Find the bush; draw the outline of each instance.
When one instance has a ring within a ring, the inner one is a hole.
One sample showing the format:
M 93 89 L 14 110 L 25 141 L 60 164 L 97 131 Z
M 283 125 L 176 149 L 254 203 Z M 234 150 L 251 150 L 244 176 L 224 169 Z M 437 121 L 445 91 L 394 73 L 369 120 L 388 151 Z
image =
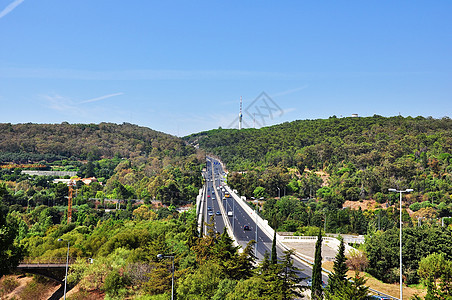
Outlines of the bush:
M 299 227 L 297 231 L 293 234 L 296 236 L 316 236 L 318 235 L 319 227 L 311 226 L 305 226 L 303 227 Z
M 289 232 L 293 232 L 297 231 L 297 229 L 302 223 L 302 222 L 294 220 L 285 220 L 282 225 L 278 228 L 278 231 Z
M 128 280 L 127 276 L 121 276 L 121 274 L 116 270 L 114 270 L 107 274 L 105 281 L 103 285 L 103 289 L 108 295 L 113 296 L 117 296 L 121 289 L 122 289 L 128 285 L 130 281 Z
M 434 208 L 437 206 L 433 204 L 428 201 L 424 201 L 420 204 L 421 206 L 421 208 L 433 207 Z
M 385 202 L 386 200 L 386 198 L 384 194 L 380 192 L 378 192 L 374 195 L 374 199 L 379 203 L 380 203 L 380 204 Z
M 368 265 L 368 260 L 365 253 L 361 251 L 355 250 L 351 250 L 348 255 L 346 263 L 349 269 L 351 269 L 355 271 L 364 271 L 365 269 Z
M 411 204 L 409 207 L 411 210 L 415 212 L 419 210 L 420 208 L 421 210 L 421 203 L 418 202 Z

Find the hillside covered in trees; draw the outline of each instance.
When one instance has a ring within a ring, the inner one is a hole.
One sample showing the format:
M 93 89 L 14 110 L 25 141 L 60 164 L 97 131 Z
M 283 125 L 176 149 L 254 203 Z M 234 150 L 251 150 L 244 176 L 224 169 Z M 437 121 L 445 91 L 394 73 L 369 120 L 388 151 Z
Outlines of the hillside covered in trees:
M 134 158 L 140 156 L 160 158 L 165 158 L 184 156 L 195 153 L 193 148 L 187 147 L 183 141 L 176 137 L 144 127 L 125 123 L 119 125 L 111 123 L 89 124 L 70 124 L 66 123 L 58 124 L 9 124 L 2 123 L 0 127 L 0 162 L 23 162 L 44 160 L 48 161 L 64 159 L 82 160 L 93 159 L 118 157 L 125 158 Z
M 449 203 L 452 190 L 451 172 L 452 168 L 452 120 L 448 118 L 438 119 L 419 117 L 384 117 L 376 115 L 372 117 L 354 118 L 338 118 L 334 116 L 326 119 L 296 121 L 258 129 L 235 130 L 231 129 L 220 129 L 203 132 L 184 137 L 189 143 L 196 144 L 201 148 L 220 157 L 226 164 L 231 173 L 228 182 L 250 197 L 258 186 L 264 188 L 266 195 L 277 196 L 279 188 L 302 198 L 312 197 L 320 193 L 320 197 L 334 202 L 340 207 L 345 200 L 374 199 L 380 202 L 386 201 L 387 188 L 414 188 L 413 198 L 420 202 L 425 201 L 435 204 L 443 202 Z M 322 179 L 320 174 L 327 174 Z
M 64 124 L 0 124 L 0 180 L 4 181 L 9 188 L 14 188 L 15 193 L 3 199 L 9 204 L 25 205 L 31 202 L 33 206 L 52 203 L 59 205 L 64 203 L 68 190 L 66 184 L 52 184 L 53 177 L 39 176 L 31 177 L 21 172 L 23 168 L 39 166 L 48 170 L 61 171 L 74 171 L 82 178 L 95 176 L 103 185 L 96 183 L 84 186 L 79 180 L 77 187 L 80 191 L 75 200 L 75 204 L 86 204 L 89 198 L 138 199 L 146 199 L 157 198 L 167 203 L 174 203 L 193 200 L 202 184 L 201 167 L 204 162 L 204 154 L 187 144 L 179 138 L 143 127 L 126 123 L 120 125 L 108 123 L 94 124 Z

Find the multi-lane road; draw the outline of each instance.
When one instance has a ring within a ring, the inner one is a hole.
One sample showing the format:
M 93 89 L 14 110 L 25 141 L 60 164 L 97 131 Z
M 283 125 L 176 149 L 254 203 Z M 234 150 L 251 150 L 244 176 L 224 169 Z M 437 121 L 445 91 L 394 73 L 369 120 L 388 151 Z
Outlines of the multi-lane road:
M 219 161 L 211 157 L 207 157 L 206 171 L 204 175 L 206 183 L 203 201 L 205 201 L 203 207 L 203 212 L 206 222 L 214 225 L 214 230 L 221 234 L 226 226 L 225 222 L 230 224 L 234 237 L 235 241 L 244 249 L 251 239 L 257 241 L 255 254 L 258 260 L 262 260 L 266 252 L 271 253 L 272 239 L 257 225 L 260 223 L 255 220 L 256 213 L 254 210 L 251 215 L 247 213 L 237 201 L 233 196 L 226 197 L 227 190 L 225 180 L 226 173 Z M 301 270 L 298 275 L 302 278 L 310 278 L 312 275 L 312 267 L 296 257 L 294 257 L 294 266 Z M 282 247 L 277 244 L 277 255 L 279 259 L 284 255 Z M 392 299 L 397 299 L 375 290 L 370 290 L 376 294 L 383 295 Z M 322 278 L 326 284 L 328 281 L 328 277 L 323 273 Z M 203 231 L 206 232 L 206 227 Z
M 207 157 L 206 173 L 204 174 L 206 181 L 206 192 L 204 196 L 205 204 L 203 210 L 207 223 L 211 223 L 212 218 L 214 223 L 214 227 L 216 231 L 222 233 L 225 225 L 223 214 L 231 214 L 224 219 L 231 224 L 235 240 L 242 248 L 246 247 L 249 241 L 253 240 L 257 241 L 256 252 L 255 254 L 259 261 L 264 257 L 265 252 L 271 253 L 272 239 L 262 230 L 257 226 L 254 218 L 255 211 L 251 217 L 236 201 L 233 197 L 226 197 L 227 190 L 223 188 L 225 185 L 224 178 L 225 172 L 220 162 L 213 158 Z M 312 269 L 309 265 L 295 259 L 294 262 L 295 266 L 302 270 L 299 277 L 311 277 Z M 277 245 L 277 253 L 278 257 L 282 257 L 283 253 L 283 249 Z M 209 207 L 212 215 L 213 212 L 213 217 L 209 216 Z M 324 281 L 327 282 L 327 277 L 324 275 Z M 218 211 L 221 215 L 216 215 Z M 256 229 L 257 231 L 257 240 L 256 237 Z

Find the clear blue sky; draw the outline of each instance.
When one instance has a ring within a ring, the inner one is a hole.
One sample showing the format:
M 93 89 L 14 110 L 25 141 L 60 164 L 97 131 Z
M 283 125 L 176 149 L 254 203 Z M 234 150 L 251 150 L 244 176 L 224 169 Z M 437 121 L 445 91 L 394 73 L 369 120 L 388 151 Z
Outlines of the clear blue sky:
M 128 122 L 180 136 L 219 127 L 227 128 L 238 115 L 240 95 L 245 109 L 262 91 L 266 93 L 282 111 L 264 120 L 266 125 L 301 119 L 327 118 L 332 115 L 349 117 L 353 112 L 363 116 L 379 115 L 428 116 L 439 118 L 452 115 L 452 1 L 191 1 L 43 0 L 0 0 L 0 88 L 1 122 L 73 123 Z M 249 115 L 243 115 L 247 126 L 253 126 Z

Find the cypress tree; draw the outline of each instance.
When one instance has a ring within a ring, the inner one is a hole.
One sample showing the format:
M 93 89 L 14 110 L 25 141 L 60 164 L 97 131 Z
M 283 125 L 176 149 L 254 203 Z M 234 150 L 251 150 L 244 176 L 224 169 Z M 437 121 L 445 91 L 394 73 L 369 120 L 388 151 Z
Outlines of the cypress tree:
M 272 243 L 271 258 L 271 264 L 277 264 L 277 260 L 276 243 L 276 230 L 274 230 L 274 235 Z
M 311 298 L 314 300 L 323 299 L 322 292 L 322 258 L 321 254 L 322 242 L 322 233 L 320 227 L 318 237 L 315 248 L 315 257 L 314 264 L 312 272 Z
M 346 263 L 345 251 L 345 247 L 343 239 L 341 237 L 341 242 L 337 253 L 333 267 L 333 273 L 329 274 L 328 286 L 326 289 L 331 292 L 333 292 L 337 289 L 345 282 L 347 281 L 347 277 L 346 274 L 348 270 Z

